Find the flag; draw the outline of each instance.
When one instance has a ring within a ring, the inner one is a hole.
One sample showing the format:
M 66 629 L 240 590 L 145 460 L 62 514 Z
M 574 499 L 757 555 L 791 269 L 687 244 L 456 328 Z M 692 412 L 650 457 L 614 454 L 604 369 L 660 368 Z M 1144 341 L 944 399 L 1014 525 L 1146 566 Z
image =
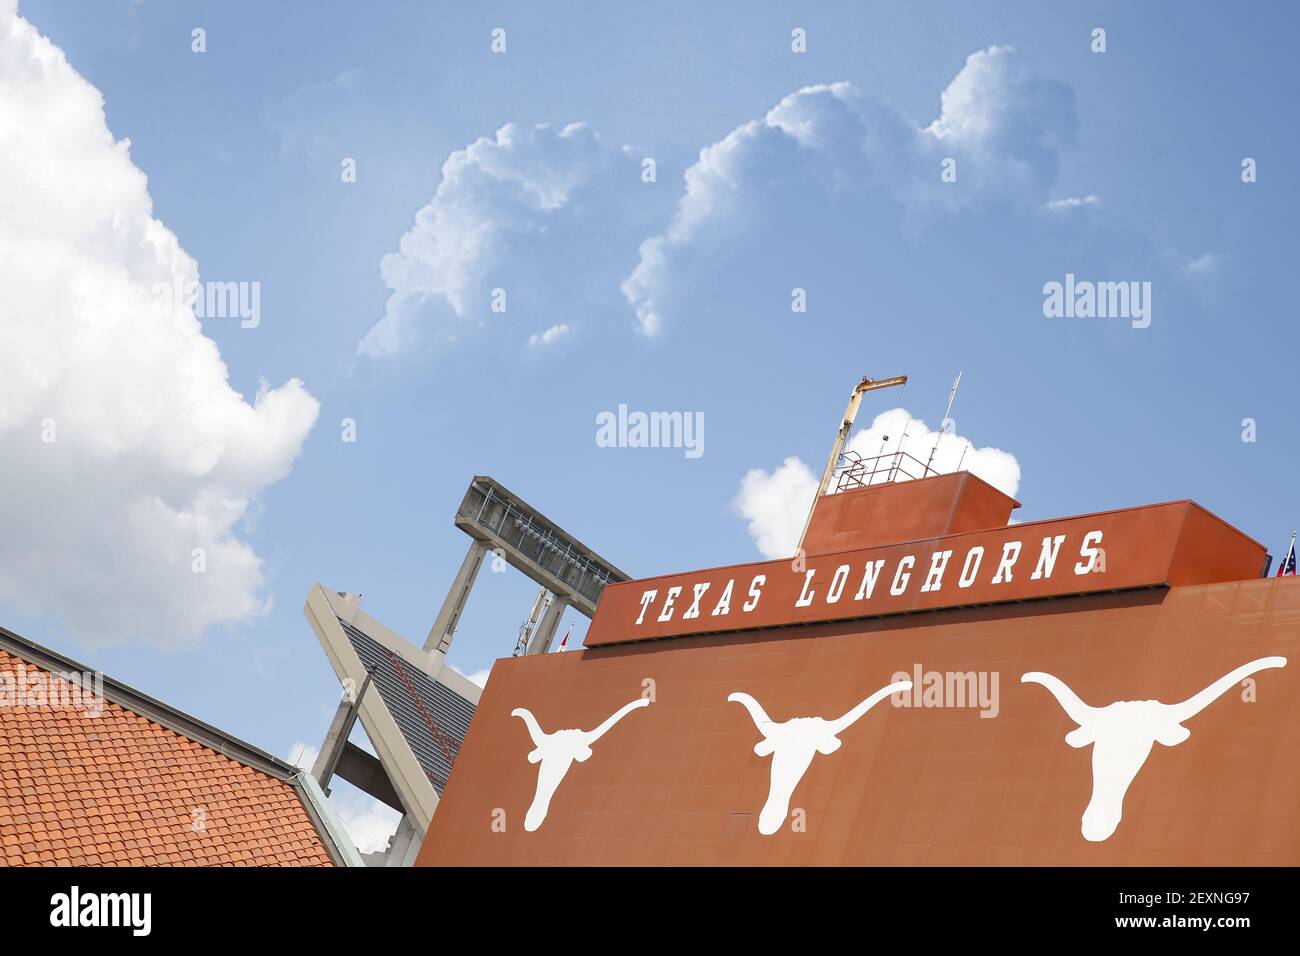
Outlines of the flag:
M 571 623 L 557 649 L 557 652 L 563 652 L 567 650 L 567 641 L 572 630 L 572 625 Z
M 1286 575 L 1297 575 L 1297 570 L 1296 551 L 1295 544 L 1296 536 L 1293 534 L 1289 548 L 1287 553 L 1280 565 L 1276 576 L 1280 577 Z

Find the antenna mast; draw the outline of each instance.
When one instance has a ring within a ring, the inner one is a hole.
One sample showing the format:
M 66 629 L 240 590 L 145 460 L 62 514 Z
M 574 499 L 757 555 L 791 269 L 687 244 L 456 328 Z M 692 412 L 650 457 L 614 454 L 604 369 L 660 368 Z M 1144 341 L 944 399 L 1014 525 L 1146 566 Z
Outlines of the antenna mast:
M 834 442 L 818 488 L 815 495 L 798 542 L 796 553 L 801 550 L 818 499 L 825 494 L 852 427 L 863 396 L 867 392 L 906 384 L 908 376 L 903 375 L 877 380 L 864 377 L 852 393 L 842 422 Z
M 934 458 L 941 439 L 947 428 L 950 417 L 950 413 L 957 393 L 962 375 L 960 370 L 951 389 L 944 418 L 928 460 L 925 467 L 925 475 L 929 476 L 930 466 Z

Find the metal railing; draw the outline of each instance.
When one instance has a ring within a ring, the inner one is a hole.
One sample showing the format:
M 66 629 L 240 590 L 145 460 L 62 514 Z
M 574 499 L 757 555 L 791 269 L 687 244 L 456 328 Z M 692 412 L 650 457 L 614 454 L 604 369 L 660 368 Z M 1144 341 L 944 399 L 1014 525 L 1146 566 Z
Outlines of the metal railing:
M 837 461 L 834 489 L 836 493 L 901 480 L 917 479 L 941 474 L 905 451 L 897 451 L 866 457 L 854 451 L 843 451 Z

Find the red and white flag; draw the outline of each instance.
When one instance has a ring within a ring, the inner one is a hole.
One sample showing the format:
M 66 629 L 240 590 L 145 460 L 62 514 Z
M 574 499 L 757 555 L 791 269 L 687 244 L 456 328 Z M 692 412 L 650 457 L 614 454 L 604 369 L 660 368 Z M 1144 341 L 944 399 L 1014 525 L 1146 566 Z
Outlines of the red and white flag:
M 1297 573 L 1296 550 L 1296 535 L 1293 533 L 1288 551 L 1280 565 L 1276 576 L 1294 575 Z
M 572 625 L 571 623 L 560 643 L 557 649 L 557 652 L 563 652 L 567 650 L 567 642 L 572 630 Z

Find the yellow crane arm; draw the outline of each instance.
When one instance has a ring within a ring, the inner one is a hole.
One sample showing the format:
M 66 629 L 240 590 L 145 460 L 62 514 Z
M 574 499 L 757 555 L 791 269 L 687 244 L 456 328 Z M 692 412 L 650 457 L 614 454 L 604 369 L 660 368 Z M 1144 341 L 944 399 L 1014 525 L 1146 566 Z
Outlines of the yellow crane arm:
M 802 550 L 804 540 L 818 499 L 826 493 L 837 463 L 848 438 L 863 397 L 867 392 L 906 384 L 908 376 L 902 375 L 881 379 L 864 378 L 853 390 L 840 427 L 837 434 L 798 542 L 796 553 Z

